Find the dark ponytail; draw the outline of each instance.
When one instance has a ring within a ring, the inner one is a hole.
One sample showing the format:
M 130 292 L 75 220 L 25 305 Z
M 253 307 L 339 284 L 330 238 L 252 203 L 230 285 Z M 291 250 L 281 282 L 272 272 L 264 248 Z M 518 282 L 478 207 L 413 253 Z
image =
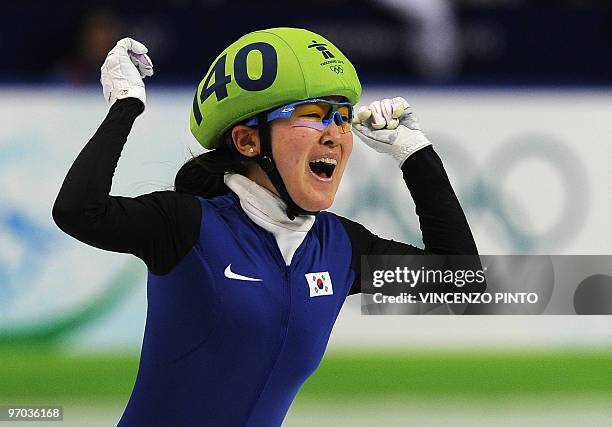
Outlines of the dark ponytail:
M 176 192 L 209 198 L 226 194 L 230 191 L 224 184 L 224 175 L 228 172 L 246 174 L 246 165 L 237 155 L 231 151 L 229 146 L 226 142 L 215 149 L 199 155 L 192 158 L 183 165 L 176 174 L 174 186 Z

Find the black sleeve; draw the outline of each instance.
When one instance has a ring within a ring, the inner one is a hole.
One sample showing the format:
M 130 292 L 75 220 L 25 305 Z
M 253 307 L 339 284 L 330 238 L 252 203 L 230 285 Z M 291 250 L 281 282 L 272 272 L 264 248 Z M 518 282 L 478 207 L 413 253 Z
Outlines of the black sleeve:
M 122 150 L 136 117 L 144 110 L 142 102 L 134 98 L 126 98 L 115 103 L 96 132 L 82 150 L 70 168 L 55 202 L 52 213 L 55 223 L 66 233 L 87 244 L 106 250 L 133 254 L 142 259 L 153 274 L 166 274 L 186 255 L 198 239 L 201 220 L 201 207 L 198 199 L 194 196 L 168 191 L 156 192 L 132 198 L 109 195 L 113 176 Z
M 428 146 L 411 155 L 402 165 L 403 178 L 415 203 L 425 248 L 421 249 L 411 245 L 381 238 L 373 234 L 362 225 L 343 217 L 339 217 L 344 226 L 352 245 L 352 256 L 351 267 L 357 274 L 349 294 L 361 293 L 361 255 L 448 254 L 457 254 L 474 255 L 478 254 L 476 246 L 468 223 L 446 173 L 441 160 L 432 147 Z

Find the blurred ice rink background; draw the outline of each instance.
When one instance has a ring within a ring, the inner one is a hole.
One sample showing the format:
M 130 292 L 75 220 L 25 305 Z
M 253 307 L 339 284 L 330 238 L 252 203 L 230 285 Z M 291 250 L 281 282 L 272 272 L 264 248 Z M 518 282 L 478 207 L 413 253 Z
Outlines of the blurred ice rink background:
M 364 78 L 363 104 L 383 97 L 404 96 L 413 104 L 422 126 L 442 158 L 483 254 L 611 254 L 612 94 L 610 90 L 612 9 L 607 2 L 445 1 L 416 1 L 312 2 L 297 15 L 264 0 L 258 7 L 246 2 L 177 0 L 164 4 L 152 2 L 147 10 L 132 10 L 120 2 L 65 2 L 33 8 L 10 6 L 1 19 L 0 48 L 9 53 L 0 59 L 0 390 L 0 404 L 65 404 L 65 425 L 112 425 L 118 420 L 133 384 L 146 314 L 145 267 L 133 257 L 92 249 L 63 234 L 51 221 L 51 207 L 69 166 L 108 111 L 96 79 L 104 56 L 117 39 L 127 34 L 148 44 L 157 74 L 147 81 L 148 111 L 137 120 L 116 171 L 112 194 L 129 196 L 169 188 L 180 165 L 199 149 L 188 130 L 188 115 L 196 84 L 217 52 L 243 32 L 276 25 L 303 26 L 322 33 L 344 49 Z M 612 425 L 612 318 L 604 316 L 360 316 L 359 297 L 350 297 L 339 317 L 321 368 L 303 387 L 284 425 L 292 426 L 525 425 Z M 393 162 L 357 143 L 333 210 L 362 223 L 379 235 L 421 245 L 414 207 Z

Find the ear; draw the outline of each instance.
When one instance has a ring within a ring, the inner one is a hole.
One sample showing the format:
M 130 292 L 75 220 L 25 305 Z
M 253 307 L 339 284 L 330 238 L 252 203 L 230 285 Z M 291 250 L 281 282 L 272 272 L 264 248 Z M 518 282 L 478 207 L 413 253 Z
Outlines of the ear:
M 260 145 L 259 134 L 255 129 L 242 125 L 235 125 L 231 132 L 231 135 L 234 145 L 240 154 L 247 157 L 254 157 L 260 154 Z

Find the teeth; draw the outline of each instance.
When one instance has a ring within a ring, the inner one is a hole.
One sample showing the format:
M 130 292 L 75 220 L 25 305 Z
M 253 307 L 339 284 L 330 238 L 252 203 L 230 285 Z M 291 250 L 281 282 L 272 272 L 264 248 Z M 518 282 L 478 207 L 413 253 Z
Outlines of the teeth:
M 328 158 L 321 158 L 311 161 L 311 163 L 313 163 L 320 162 L 330 164 L 335 166 L 338 163 L 337 160 Z

